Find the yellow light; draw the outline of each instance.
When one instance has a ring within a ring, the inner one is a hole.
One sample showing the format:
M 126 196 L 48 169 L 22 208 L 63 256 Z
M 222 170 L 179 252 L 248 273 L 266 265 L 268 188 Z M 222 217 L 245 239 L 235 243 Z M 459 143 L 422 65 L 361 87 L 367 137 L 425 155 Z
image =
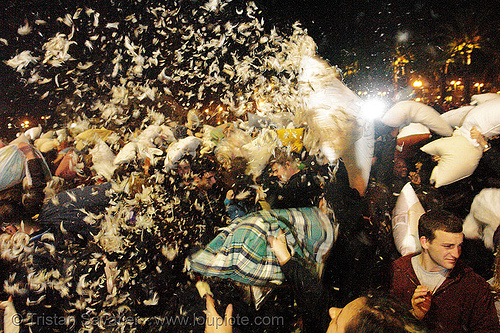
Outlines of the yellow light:
M 456 84 L 456 80 L 455 82 L 454 80 L 450 82 L 450 85 L 455 85 Z
M 422 87 L 423 83 L 422 81 L 418 80 L 416 81 L 414 81 L 413 86 L 413 87 L 418 88 Z

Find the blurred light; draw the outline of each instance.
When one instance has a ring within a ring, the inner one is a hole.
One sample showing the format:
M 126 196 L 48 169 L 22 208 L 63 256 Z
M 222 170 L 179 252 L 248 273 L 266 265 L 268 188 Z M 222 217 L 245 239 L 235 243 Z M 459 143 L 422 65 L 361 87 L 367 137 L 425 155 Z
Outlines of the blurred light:
M 398 43 L 402 43 L 407 42 L 410 36 L 410 34 L 406 31 L 398 31 L 396 37 Z
M 371 99 L 373 100 L 368 100 L 363 103 L 361 107 L 361 114 L 363 118 L 368 119 L 375 119 L 379 118 L 384 114 L 387 109 L 387 104 L 383 101 L 379 99 Z
M 418 88 L 422 87 L 423 83 L 421 80 L 418 80 L 413 82 L 413 87 Z

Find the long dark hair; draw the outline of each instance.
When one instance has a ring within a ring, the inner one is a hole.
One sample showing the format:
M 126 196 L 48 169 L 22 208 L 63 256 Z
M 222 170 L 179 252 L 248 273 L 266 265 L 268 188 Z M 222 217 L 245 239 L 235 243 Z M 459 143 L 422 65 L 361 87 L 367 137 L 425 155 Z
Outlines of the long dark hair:
M 369 294 L 363 298 L 365 303 L 364 308 L 357 314 L 346 328 L 345 333 L 353 333 L 357 332 L 372 333 L 424 333 L 428 331 L 410 312 L 409 308 L 399 301 L 385 293 L 378 293 L 376 294 Z

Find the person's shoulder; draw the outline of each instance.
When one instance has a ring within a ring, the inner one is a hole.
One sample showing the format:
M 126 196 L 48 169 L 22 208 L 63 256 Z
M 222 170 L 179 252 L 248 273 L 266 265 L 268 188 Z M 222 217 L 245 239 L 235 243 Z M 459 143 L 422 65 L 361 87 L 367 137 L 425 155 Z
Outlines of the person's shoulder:
M 461 279 L 466 279 L 469 283 L 475 285 L 479 287 L 484 287 L 489 290 L 489 285 L 486 280 L 482 276 L 477 273 L 469 266 L 464 262 L 462 260 L 458 260 L 456 265 L 454 269 L 453 268 L 453 273 L 459 275 L 463 278 Z
M 418 253 L 411 253 L 400 257 L 395 260 L 394 263 L 404 263 L 411 262 L 411 259 Z
M 394 270 L 406 270 L 410 268 L 411 266 L 411 258 L 416 255 L 415 253 L 411 253 L 400 257 L 393 262 L 392 266 Z

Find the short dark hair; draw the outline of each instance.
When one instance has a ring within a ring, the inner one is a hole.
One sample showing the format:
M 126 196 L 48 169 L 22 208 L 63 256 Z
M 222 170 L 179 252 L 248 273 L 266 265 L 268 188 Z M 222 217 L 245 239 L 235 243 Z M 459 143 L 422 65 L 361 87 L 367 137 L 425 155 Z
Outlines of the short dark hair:
M 282 165 L 286 165 L 287 162 L 294 163 L 294 162 L 298 163 L 300 161 L 299 160 L 296 155 L 285 148 L 281 147 L 277 147 L 274 151 L 273 157 L 270 161 L 270 165 L 272 165 L 276 163 Z
M 462 222 L 458 217 L 447 211 L 443 210 L 432 210 L 425 213 L 420 217 L 418 229 L 419 233 L 419 237 L 425 236 L 428 241 L 432 241 L 435 237 L 435 231 L 440 230 L 445 232 L 456 233 L 460 233 L 463 231 Z
M 217 172 L 219 171 L 219 167 L 216 159 L 214 155 L 212 154 L 205 154 L 202 156 L 198 156 L 197 158 L 193 158 L 191 161 L 191 169 L 193 173 L 199 175 L 199 177 L 202 177 L 205 173 L 212 172 Z
M 363 297 L 366 306 L 352 319 L 345 329 L 345 333 L 354 333 L 358 332 L 371 333 L 410 333 L 423 333 L 428 332 L 424 325 L 412 315 L 409 308 L 393 297 L 384 293 L 374 293 Z

